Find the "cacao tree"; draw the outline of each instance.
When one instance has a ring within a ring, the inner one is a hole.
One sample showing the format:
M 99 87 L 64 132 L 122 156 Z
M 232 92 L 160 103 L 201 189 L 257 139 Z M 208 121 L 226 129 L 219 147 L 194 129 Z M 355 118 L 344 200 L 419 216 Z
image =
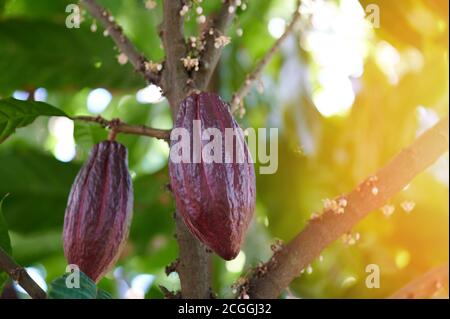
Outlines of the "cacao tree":
M 0 0 L 0 291 L 3 297 L 100 299 L 119 298 L 400 298 L 448 297 L 448 0 L 363 1 L 141 0 L 125 1 L 101 0 L 60 1 Z M 228 141 L 228 129 L 234 133 Z

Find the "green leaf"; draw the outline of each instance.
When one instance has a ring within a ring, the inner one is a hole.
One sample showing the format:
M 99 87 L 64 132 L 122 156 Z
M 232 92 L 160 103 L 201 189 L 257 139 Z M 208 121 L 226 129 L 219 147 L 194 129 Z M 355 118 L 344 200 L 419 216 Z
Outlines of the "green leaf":
M 9 254 L 11 255 L 12 251 L 10 239 L 7 226 L 3 216 L 2 209 L 2 204 L 4 200 L 8 195 L 5 195 L 0 201 L 0 247 Z M 8 277 L 4 272 L 0 271 L 0 294 L 1 294 L 3 287 L 4 284 Z
M 54 280 L 50 285 L 49 295 L 49 299 L 112 299 L 112 296 L 107 292 L 97 287 L 94 281 L 91 280 L 87 275 L 82 272 L 79 272 L 80 275 L 79 280 L 79 288 L 68 286 L 67 282 L 71 283 L 73 286 L 74 282 L 73 277 L 68 278 L 69 276 L 73 276 L 76 274 L 66 274 Z
M 131 89 L 142 88 L 146 84 L 139 75 L 134 72 L 131 64 L 121 65 L 117 62 L 117 53 L 114 49 L 114 42 L 109 38 L 102 35 L 103 31 L 100 27 L 96 33 L 90 31 L 88 22 L 82 24 L 80 28 L 69 29 L 61 19 L 66 17 L 64 4 L 60 9 L 60 15 L 55 22 L 37 19 L 11 18 L 0 21 L 0 74 L 5 75 L 0 77 L 0 94 L 9 95 L 15 90 L 30 87 L 35 88 L 44 87 L 49 90 L 68 90 L 86 87 L 105 87 L 109 89 Z M 38 7 L 41 1 L 33 1 Z
M 0 271 L 0 294 L 2 293 L 4 286 L 5 282 L 7 281 L 9 277 L 6 273 L 2 271 L 1 273 Z
M 56 279 L 51 283 L 48 297 L 51 299 L 96 299 L 97 295 L 97 288 L 94 282 L 87 276 L 83 272 L 79 272 L 80 275 L 79 280 L 79 288 L 73 287 L 68 287 L 67 282 L 73 283 L 69 276 L 74 276 L 74 274 L 66 274 Z
M 65 11 L 66 6 L 74 1 L 69 0 L 62 0 L 56 1 L 50 0 L 42 0 L 38 1 L 28 0 L 0 0 L 0 4 L 2 1 L 6 3 L 5 18 L 18 17 L 34 19 L 42 18 L 51 19 L 62 15 Z
M 0 247 L 4 250 L 9 254 L 13 253 L 12 252 L 11 243 L 8 231 L 5 220 L 3 216 L 2 210 L 2 206 L 3 202 L 8 195 L 7 193 L 0 201 Z
M 0 144 L 18 128 L 26 126 L 30 124 L 39 116 L 45 115 L 46 116 L 67 116 L 64 112 L 57 108 L 43 102 L 27 101 L 23 101 L 12 98 L 5 99 L 0 99 Z
M 97 298 L 95 299 L 112 299 L 112 298 L 111 294 L 106 291 L 102 289 L 98 288 L 97 293 Z
M 0 149 L 0 194 L 10 193 L 8 200 L 4 203 L 5 215 L 10 231 L 29 235 L 44 231 L 61 228 L 64 220 L 64 213 L 71 186 L 80 168 L 80 164 L 72 163 L 63 163 L 58 161 L 53 157 L 33 149 L 13 147 L 15 148 Z

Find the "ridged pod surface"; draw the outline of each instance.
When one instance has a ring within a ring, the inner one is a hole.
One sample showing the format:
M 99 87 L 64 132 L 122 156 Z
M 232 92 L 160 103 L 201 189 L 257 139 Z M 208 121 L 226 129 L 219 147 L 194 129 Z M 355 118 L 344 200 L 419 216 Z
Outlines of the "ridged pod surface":
M 224 138 L 226 128 L 230 128 L 239 133 L 233 145 L 233 155 L 239 147 L 245 156 L 245 161 L 238 162 L 234 160 L 230 163 L 226 163 L 223 155 L 221 163 L 212 162 L 205 162 L 202 158 L 200 163 L 175 162 L 170 158 L 169 165 L 171 187 L 175 197 L 177 208 L 185 223 L 193 234 L 208 247 L 224 259 L 229 260 L 234 259 L 239 252 L 254 211 L 256 191 L 254 168 L 243 134 L 229 110 L 229 106 L 215 93 L 195 93 L 186 98 L 181 104 L 177 118 L 175 128 L 184 128 L 189 132 L 191 149 L 191 160 L 194 151 L 193 142 L 194 135 L 198 135 L 194 129 L 194 119 L 201 122 L 201 132 L 211 128 L 219 130 Z M 225 152 L 225 139 L 222 138 L 222 156 Z M 171 148 L 181 140 L 171 140 Z M 202 147 L 213 140 L 202 140 Z
M 128 170 L 127 149 L 122 145 L 113 141 L 104 141 L 94 146 L 87 161 L 78 174 L 72 186 L 65 214 L 63 237 L 65 256 L 70 264 L 76 264 L 87 275 L 97 283 L 117 260 L 128 236 L 129 228 L 132 216 L 133 198 L 133 191 L 131 179 Z

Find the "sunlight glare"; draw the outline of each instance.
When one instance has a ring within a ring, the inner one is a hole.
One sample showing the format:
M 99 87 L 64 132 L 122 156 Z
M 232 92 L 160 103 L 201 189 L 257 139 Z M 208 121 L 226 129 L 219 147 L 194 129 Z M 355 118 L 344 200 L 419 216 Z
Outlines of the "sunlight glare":
M 242 251 L 240 251 L 240 252 L 236 258 L 232 260 L 226 262 L 225 266 L 228 271 L 234 273 L 239 273 L 242 271 L 245 264 L 246 257 L 244 252 Z
M 29 96 L 29 93 L 25 91 L 18 90 L 13 93 L 13 98 L 17 99 L 18 100 L 27 100 Z
M 28 274 L 38 285 L 40 287 L 46 292 L 48 288 L 48 287 L 45 281 L 43 274 L 38 268 L 32 267 L 31 267 L 24 268 Z M 15 287 L 18 292 L 25 294 L 27 294 L 27 293 L 20 285 L 16 284 L 15 283 Z
M 268 26 L 269 33 L 275 38 L 277 39 L 281 37 L 282 36 L 284 32 L 286 27 L 286 23 L 284 19 L 277 17 L 273 17 L 275 18 L 270 19 Z
M 136 98 L 139 103 L 144 104 L 153 104 L 161 102 L 164 98 L 162 94 L 161 88 L 153 84 L 151 84 L 145 88 L 138 91 L 136 95 Z
M 315 105 L 318 110 L 323 116 L 328 117 L 339 115 L 343 116 L 347 114 L 353 105 L 355 98 L 355 94 L 350 79 L 344 76 L 340 76 L 338 73 L 330 72 L 322 72 L 319 76 L 319 82 L 322 87 L 313 93 L 312 97 Z
M 56 143 L 53 152 L 54 156 L 60 161 L 65 162 L 69 162 L 73 160 L 76 155 L 76 149 L 75 142 L 73 136 L 74 129 L 74 125 L 73 121 L 67 118 L 63 117 L 53 117 L 49 119 L 48 127 L 49 131 L 54 138 L 56 139 Z
M 111 93 L 107 90 L 102 88 L 98 88 L 91 91 L 88 96 L 87 101 L 87 106 L 89 111 L 94 114 L 99 114 L 105 110 L 111 101 L 112 97 Z
M 312 78 L 316 85 L 312 94 L 314 103 L 319 112 L 324 116 L 347 115 L 355 100 L 355 92 L 351 79 L 361 77 L 364 71 L 364 61 L 369 52 L 369 36 L 371 29 L 370 24 L 365 19 L 365 11 L 357 0 L 343 0 L 339 4 L 334 2 L 319 1 L 311 7 L 312 13 L 311 22 L 313 27 L 305 33 L 305 37 L 302 41 L 303 48 L 310 52 L 314 61 L 317 66 L 317 70 L 312 70 Z
M 35 90 L 34 95 L 34 100 L 37 101 L 45 102 L 47 101 L 48 93 L 46 89 L 44 88 L 39 88 Z
M 395 263 L 398 269 L 402 269 L 406 267 L 410 262 L 410 253 L 406 250 L 402 250 L 398 251 L 395 257 Z
M 154 281 L 155 277 L 154 275 L 142 274 L 134 277 L 131 282 L 131 287 L 126 291 L 125 296 L 126 299 L 144 299 L 146 293 L 149 289 Z

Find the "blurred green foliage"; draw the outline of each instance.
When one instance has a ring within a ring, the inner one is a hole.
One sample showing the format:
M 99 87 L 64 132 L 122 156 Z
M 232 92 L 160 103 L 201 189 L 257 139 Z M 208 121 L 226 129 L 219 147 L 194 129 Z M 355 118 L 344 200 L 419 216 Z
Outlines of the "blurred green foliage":
M 448 113 L 448 2 L 444 0 L 419 0 L 381 1 L 360 1 L 363 8 L 374 2 L 381 10 L 380 28 L 372 29 L 362 76 L 351 79 L 357 97 L 350 112 L 342 116 L 325 117 L 319 113 L 313 102 L 311 80 L 318 68 L 314 54 L 301 43 L 313 26 L 307 23 L 270 63 L 263 76 L 264 91 L 253 89 L 247 100 L 247 115 L 240 121 L 243 127 L 278 127 L 280 131 L 277 174 L 257 176 L 257 210 L 243 250 L 245 258 L 242 265 L 231 264 L 214 257 L 214 289 L 222 296 L 232 296 L 231 284 L 245 271 L 270 257 L 270 244 L 277 238 L 287 241 L 302 229 L 312 213 L 321 209 L 322 200 L 350 191 L 358 182 L 384 164 L 399 150 L 413 141 L 422 124 L 418 114 L 419 106 L 438 117 Z M 112 93 L 112 99 L 102 116 L 162 128 L 171 128 L 172 122 L 167 103 L 141 104 L 136 99 L 136 92 L 146 86 L 129 64 L 121 66 L 117 61 L 118 52 L 110 38 L 103 36 L 103 28 L 91 33 L 92 20 L 86 12 L 80 29 L 67 29 L 65 25 L 67 0 L 0 0 L 0 98 L 10 97 L 17 90 L 31 92 L 40 87 L 48 91 L 47 101 L 70 115 L 90 114 L 86 101 L 91 90 L 101 87 Z M 442 176 L 448 169 L 448 156 L 436 166 L 421 175 L 391 202 L 396 208 L 395 214 L 388 219 L 379 211 L 372 214 L 356 227 L 362 238 L 356 246 L 348 246 L 338 241 L 323 251 L 322 259 L 312 263 L 312 274 L 304 273 L 292 283 L 289 294 L 298 297 L 321 298 L 356 298 L 385 297 L 427 270 L 448 261 L 448 184 Z M 69 163 L 63 163 L 54 158 L 56 138 L 50 130 L 51 120 L 39 117 L 33 124 L 19 130 L 0 146 L 0 198 L 9 193 L 3 209 L 17 261 L 23 265 L 38 267 L 48 283 L 64 274 L 66 263 L 62 252 L 61 231 L 67 196 L 74 178 L 93 144 L 107 137 L 107 131 L 93 124 L 75 123 L 74 136 L 77 152 L 75 159 Z M 134 215 L 129 242 L 115 270 L 98 284 L 115 297 L 124 297 L 137 275 L 148 274 L 154 276 L 145 298 L 162 298 L 158 284 L 173 290 L 180 288 L 176 273 L 166 277 L 163 268 L 176 258 L 177 252 L 172 215 L 174 210 L 173 200 L 167 189 L 167 144 L 142 137 L 119 135 L 119 141 L 127 146 L 135 191 Z M 225 49 L 211 87 L 229 100 L 234 92 L 243 82 L 247 73 L 275 40 L 268 31 L 268 24 L 272 17 L 290 18 L 296 1 L 249 1 L 247 11 L 240 11 L 229 34 L 233 40 Z M 99 1 L 111 11 L 135 45 L 152 60 L 159 62 L 164 56 L 157 30 L 162 18 L 162 3 L 158 1 L 155 10 L 145 10 L 144 0 L 117 1 Z M 388 42 L 398 53 L 402 62 L 408 52 L 420 54 L 421 66 L 402 75 L 396 83 L 391 83 L 377 61 L 377 45 Z M 365 265 L 377 263 L 382 268 L 381 289 L 368 289 L 365 285 Z M 198 29 L 194 13 L 186 24 L 186 36 L 196 35 Z M 204 1 L 204 10 L 207 15 L 220 7 L 220 0 Z M 404 213 L 399 205 L 405 200 L 413 200 L 417 205 L 411 214 Z M 293 63 L 298 66 L 299 84 L 287 77 Z M 283 86 L 287 81 L 292 83 L 287 96 Z M 244 30 L 241 37 L 235 36 L 238 29 Z
M 9 230 L 7 226 L 2 212 L 2 208 L 3 202 L 7 195 L 1 199 L 0 200 L 0 249 L 1 249 L 7 253 L 12 255 L 12 251 L 10 239 L 8 230 Z M 4 284 L 8 277 L 8 276 L 4 271 L 0 271 L 0 290 L 2 289 Z

